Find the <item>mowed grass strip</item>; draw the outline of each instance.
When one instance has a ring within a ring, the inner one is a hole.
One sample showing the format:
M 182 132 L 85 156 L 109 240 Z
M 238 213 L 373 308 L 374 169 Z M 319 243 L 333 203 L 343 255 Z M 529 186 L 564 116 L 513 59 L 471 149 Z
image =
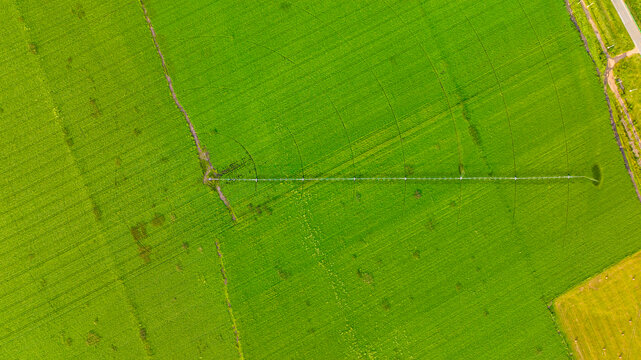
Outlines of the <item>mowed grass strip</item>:
M 619 84 L 621 91 L 620 91 L 627 104 L 630 114 L 633 119 L 641 119 L 641 56 L 637 55 L 632 55 L 620 61 L 616 69 L 616 75 L 620 78 L 621 82 Z
M 638 1 L 628 0 L 624 2 L 626 3 L 626 5 L 629 9 L 633 16 L 637 24 L 637 25 L 641 24 L 641 5 Z
M 611 0 L 599 0 L 589 1 L 585 0 L 585 4 L 589 6 L 589 10 L 592 15 L 594 20 L 599 28 L 605 44 L 609 51 L 613 56 L 620 53 L 633 49 L 635 47 L 628 33 Z M 591 29 L 587 27 L 585 31 Z M 629 0 L 626 2 L 634 2 Z
M 565 333 L 577 359 L 638 359 L 641 352 L 641 292 L 641 253 L 637 253 L 615 265 L 564 294 L 554 301 L 554 306 L 560 323 Z

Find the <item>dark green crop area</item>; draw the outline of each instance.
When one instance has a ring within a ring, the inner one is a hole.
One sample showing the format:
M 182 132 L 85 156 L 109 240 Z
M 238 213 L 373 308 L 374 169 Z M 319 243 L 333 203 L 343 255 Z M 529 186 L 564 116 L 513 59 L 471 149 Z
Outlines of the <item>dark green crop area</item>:
M 585 179 L 487 182 L 347 182 L 220 183 L 238 219 L 235 223 L 217 193 L 203 184 L 198 154 L 184 117 L 174 103 L 139 1 L 72 1 L 0 0 L 0 240 L 0 359 L 358 359 L 566 359 L 570 353 L 549 306 L 556 296 L 638 249 L 641 210 L 613 135 L 602 86 L 562 0 L 301 1 L 187 1 L 149 0 L 145 3 L 177 94 L 222 178 L 339 177 L 580 176 L 599 177 L 599 185 Z

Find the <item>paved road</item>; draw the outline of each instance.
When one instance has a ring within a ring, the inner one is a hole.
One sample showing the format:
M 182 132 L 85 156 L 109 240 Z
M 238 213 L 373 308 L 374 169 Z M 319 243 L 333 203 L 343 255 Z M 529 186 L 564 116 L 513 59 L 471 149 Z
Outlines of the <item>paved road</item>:
M 641 32 L 625 3 L 624 0 L 611 0 L 624 24 L 635 45 L 637 49 L 641 50 Z M 630 0 L 633 1 L 639 1 L 637 0 Z

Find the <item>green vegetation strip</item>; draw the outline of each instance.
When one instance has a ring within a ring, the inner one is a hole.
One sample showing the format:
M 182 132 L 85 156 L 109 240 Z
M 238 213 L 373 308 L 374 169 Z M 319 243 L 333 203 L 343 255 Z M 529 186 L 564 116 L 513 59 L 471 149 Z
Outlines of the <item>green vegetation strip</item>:
M 641 22 L 641 4 L 637 1 L 632 0 L 628 0 L 624 2 L 628 8 L 633 16 L 638 27 Z
M 593 0 L 595 1 L 582 0 L 585 4 L 589 6 L 589 10 L 601 32 L 605 45 L 612 56 L 616 55 L 634 48 L 635 46 L 624 25 L 611 0 Z
M 0 259 L 4 269 L 0 282 L 0 358 L 223 358 L 311 359 L 347 358 L 513 359 L 566 358 L 570 351 L 548 307 L 558 295 L 640 247 L 638 221 L 641 210 L 613 139 L 600 81 L 563 4 L 553 0 L 519 1 L 342 2 L 145 1 L 174 90 L 218 173 L 206 175 L 220 185 L 237 219 L 234 223 L 215 189 L 203 185 L 203 171 L 192 135 L 172 97 L 144 13 L 139 2 L 0 0 L 1 78 L 8 83 L 0 95 L 3 152 L 0 163 L 5 172 L 0 189 Z M 352 181 L 250 182 L 231 185 L 222 179 L 309 179 L 344 178 Z M 469 178 L 508 178 L 504 181 L 408 181 L 418 177 Z M 525 174 L 546 178 L 538 181 L 511 181 Z M 403 178 L 395 181 L 357 181 L 353 178 Z M 584 179 L 567 180 L 567 176 L 589 175 L 600 184 Z

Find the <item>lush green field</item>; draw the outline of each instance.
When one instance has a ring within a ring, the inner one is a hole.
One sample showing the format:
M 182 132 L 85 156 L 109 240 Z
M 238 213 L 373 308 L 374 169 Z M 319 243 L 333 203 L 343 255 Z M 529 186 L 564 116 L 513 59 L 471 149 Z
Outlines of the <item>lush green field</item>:
M 1 92 L 4 183 L 0 195 L 3 276 L 0 295 L 0 357 L 7 358 L 267 358 L 318 359 L 367 358 L 491 359 L 566 358 L 569 350 L 548 307 L 557 295 L 641 247 L 636 221 L 641 212 L 611 130 L 601 83 L 562 2 L 549 0 L 525 1 L 323 2 L 149 1 L 146 5 L 176 89 L 217 169 L 227 177 L 526 176 L 585 175 L 603 177 L 599 187 L 586 180 L 522 182 L 408 183 L 223 183 L 223 190 L 239 219 L 234 224 L 217 194 L 203 185 L 197 155 L 185 121 L 173 102 L 140 3 L 0 1 L 3 27 L 0 75 L 8 84 Z M 232 323 L 240 334 L 237 344 Z
M 194 358 L 214 351 L 222 357 L 237 355 L 229 322 L 212 231 L 228 224 L 225 217 L 215 215 L 221 205 L 200 182 L 198 162 L 194 160 L 191 139 L 166 90 L 164 79 L 139 5 L 134 2 L 117 6 L 86 2 L 81 4 L 31 1 L 14 3 L 2 1 L 2 55 L 3 92 L 1 97 L 3 142 L 2 166 L 4 173 L 1 196 L 2 271 L 0 302 L 0 359 L 143 358 L 147 352 L 162 358 Z

